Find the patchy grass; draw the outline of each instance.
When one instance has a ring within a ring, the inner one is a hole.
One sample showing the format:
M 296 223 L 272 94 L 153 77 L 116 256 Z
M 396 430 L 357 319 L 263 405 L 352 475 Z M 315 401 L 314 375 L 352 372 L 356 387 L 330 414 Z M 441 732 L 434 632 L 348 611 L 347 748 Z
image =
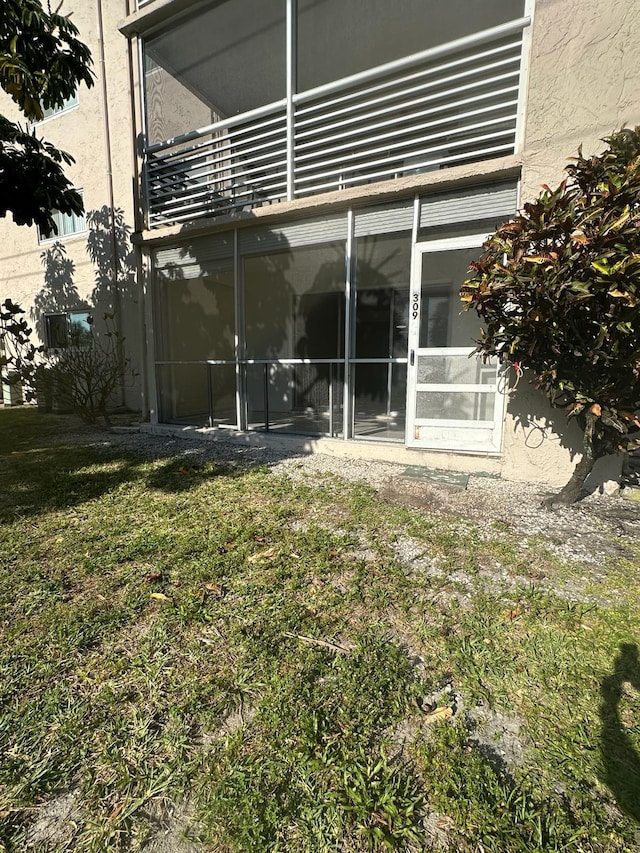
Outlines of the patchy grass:
M 640 817 L 640 685 L 637 560 L 612 560 L 581 600 L 554 593 L 548 578 L 568 579 L 585 568 L 554 563 L 540 542 L 523 545 L 504 525 L 433 516 L 382 502 L 370 488 L 328 476 L 309 487 L 259 469 L 218 462 L 194 465 L 181 459 L 148 460 L 81 443 L 61 443 L 60 422 L 26 410 L 0 411 L 0 649 L 0 851 L 336 851 L 632 851 Z M 610 607 L 592 602 L 610 600 L 611 584 L 619 591 Z M 402 557 L 409 542 L 414 557 Z

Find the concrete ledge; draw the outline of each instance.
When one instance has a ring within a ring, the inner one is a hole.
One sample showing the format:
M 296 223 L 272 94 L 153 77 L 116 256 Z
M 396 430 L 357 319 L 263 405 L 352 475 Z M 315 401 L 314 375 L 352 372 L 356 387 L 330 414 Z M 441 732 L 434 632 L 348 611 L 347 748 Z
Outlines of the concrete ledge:
M 482 454 L 465 454 L 457 452 L 411 449 L 403 445 L 385 441 L 374 442 L 278 434 L 274 432 L 241 432 L 223 429 L 189 426 L 141 424 L 140 431 L 158 435 L 171 435 L 193 440 L 202 440 L 269 448 L 294 455 L 310 455 L 316 453 L 337 457 L 367 460 L 465 473 L 482 473 L 500 475 L 501 461 L 499 457 Z
M 477 163 L 455 166 L 435 172 L 429 172 L 308 196 L 291 201 L 282 201 L 244 211 L 209 217 L 201 217 L 178 224 L 160 226 L 131 234 L 132 243 L 152 247 L 158 245 L 169 244 L 236 228 L 273 224 L 276 228 L 285 221 L 310 218 L 343 212 L 353 206 L 383 204 L 412 198 L 417 193 L 426 197 L 432 193 L 438 193 L 512 179 L 519 177 L 521 168 L 521 160 L 516 154 Z

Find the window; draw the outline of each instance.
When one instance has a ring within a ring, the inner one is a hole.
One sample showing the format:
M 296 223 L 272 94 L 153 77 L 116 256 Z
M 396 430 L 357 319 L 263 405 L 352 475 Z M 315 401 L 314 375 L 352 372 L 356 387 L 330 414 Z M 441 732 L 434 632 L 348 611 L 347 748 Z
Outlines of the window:
M 43 108 L 43 120 L 59 114 L 68 110 L 78 105 L 79 101 L 77 92 L 73 94 L 73 95 L 63 101 L 61 106 Z
M 51 349 L 65 349 L 69 348 L 82 349 L 90 349 L 93 343 L 92 330 L 92 318 L 89 312 L 85 311 L 70 312 L 44 315 L 46 346 Z
M 86 232 L 86 223 L 84 213 L 77 215 L 73 213 L 68 214 L 55 210 L 51 214 L 56 225 L 57 233 L 52 233 L 47 236 L 42 235 L 38 229 L 38 236 L 39 242 L 58 239 L 65 237 Z M 79 191 L 80 194 L 83 198 L 83 192 Z

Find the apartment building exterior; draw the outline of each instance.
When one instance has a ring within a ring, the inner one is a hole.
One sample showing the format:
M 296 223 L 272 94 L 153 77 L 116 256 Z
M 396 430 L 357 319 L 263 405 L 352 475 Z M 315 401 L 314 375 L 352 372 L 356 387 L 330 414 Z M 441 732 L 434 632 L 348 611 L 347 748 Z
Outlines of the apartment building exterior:
M 104 39 L 111 120 L 112 180 L 125 223 L 133 223 L 139 277 L 126 316 L 140 345 L 141 405 L 152 424 L 203 428 L 225 436 L 303 436 L 329 450 L 555 483 L 565 481 L 579 451 L 579 438 L 523 379 L 512 396 L 513 374 L 469 355 L 480 328 L 475 314 L 461 313 L 457 290 L 485 237 L 546 183 L 558 183 L 568 157 L 582 145 L 586 153 L 602 150 L 602 138 L 620 126 L 640 123 L 640 69 L 635 57 L 640 7 L 630 0 L 576 0 L 280 0 L 141 0 L 114 28 L 119 2 L 108 0 L 110 32 Z M 12 298 L 27 300 L 40 253 L 21 236 L 15 266 L 29 271 L 9 277 Z M 91 150 L 75 147 L 79 171 L 91 162 Z M 107 196 L 92 192 L 84 197 L 89 209 Z M 89 177 L 78 175 L 77 185 L 91 186 Z
M 129 45 L 117 30 L 117 23 L 129 14 L 130 5 L 124 0 L 64 0 L 60 14 L 70 14 L 93 58 L 94 85 L 89 89 L 84 86 L 61 109 L 46 111 L 44 120 L 28 128 L 74 157 L 75 162 L 64 170 L 75 188 L 82 193 L 86 214 L 80 217 L 55 214 L 59 234 L 44 239 L 36 227 L 18 227 L 9 220 L 0 220 L 0 301 L 9 298 L 20 304 L 40 341 L 53 349 L 90 345 L 92 335 L 104 332 L 103 314 L 112 313 L 140 377 L 139 343 L 141 338 L 134 249 L 129 236 L 135 230 L 134 207 L 135 143 L 132 134 Z M 114 400 L 114 405 L 125 404 L 134 409 L 140 408 L 140 379 L 126 384 L 123 397 Z M 1 92 L 1 113 L 25 125 L 24 119 L 8 96 Z M 93 332 L 87 321 L 93 319 Z

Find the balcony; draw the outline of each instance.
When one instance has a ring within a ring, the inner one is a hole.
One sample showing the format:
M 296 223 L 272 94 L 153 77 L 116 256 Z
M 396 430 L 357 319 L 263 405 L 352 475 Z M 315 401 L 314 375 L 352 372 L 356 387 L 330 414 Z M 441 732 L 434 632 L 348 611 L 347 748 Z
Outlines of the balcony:
M 255 107 L 245 99 L 236 115 L 221 117 L 203 127 L 146 145 L 144 153 L 144 176 L 149 227 L 178 223 L 200 217 L 248 211 L 260 206 L 436 170 L 514 153 L 518 131 L 523 43 L 530 18 L 523 16 L 295 93 L 289 71 L 286 97 Z M 181 81 L 187 104 L 197 87 L 192 80 Z M 201 96 L 197 109 L 182 108 L 185 115 L 202 115 Z M 276 90 L 263 83 L 265 91 Z M 147 83 L 147 99 L 152 88 Z

